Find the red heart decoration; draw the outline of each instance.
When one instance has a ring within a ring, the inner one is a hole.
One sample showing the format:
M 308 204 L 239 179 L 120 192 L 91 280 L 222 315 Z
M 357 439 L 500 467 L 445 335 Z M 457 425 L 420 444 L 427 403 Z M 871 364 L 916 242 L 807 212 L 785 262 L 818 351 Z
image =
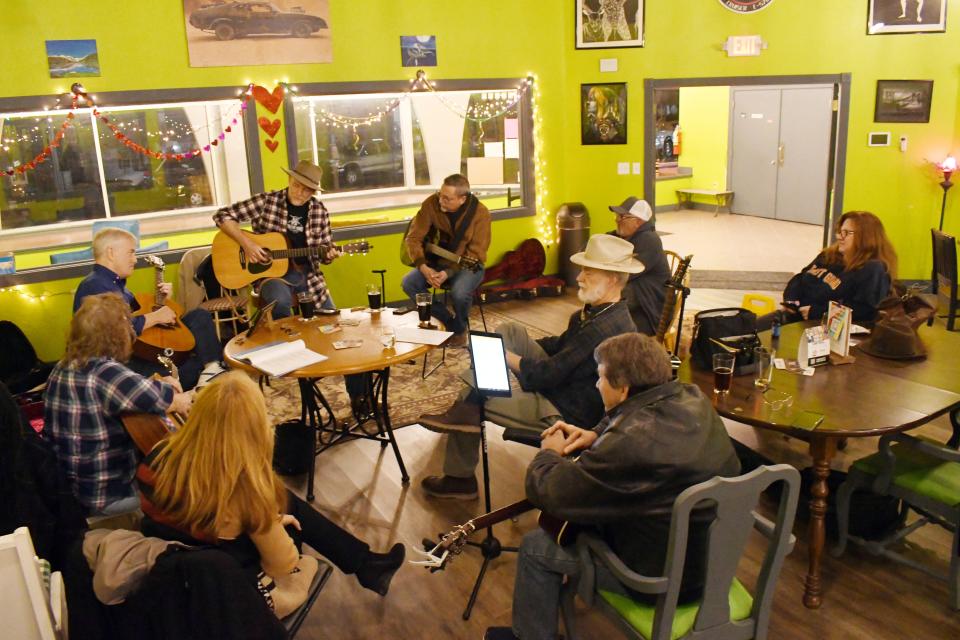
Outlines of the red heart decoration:
M 279 144 L 279 142 L 275 140 L 267 140 L 266 139 L 265 144 L 267 147 L 271 152 L 275 152 Z
M 227 126 L 225 129 L 225 130 L 226 133 L 230 133 L 232 129 L 231 130 L 231 126 Z
M 271 121 L 263 116 L 258 119 L 258 124 L 263 131 L 267 133 L 270 138 L 274 138 L 281 126 L 281 121 L 278 119 Z
M 257 102 L 272 113 L 276 113 L 282 103 L 284 91 L 282 86 L 277 85 L 272 93 L 260 85 L 253 88 L 253 96 Z
M 217 146 L 218 142 L 219 141 L 215 139 L 211 141 L 211 145 L 216 146 Z

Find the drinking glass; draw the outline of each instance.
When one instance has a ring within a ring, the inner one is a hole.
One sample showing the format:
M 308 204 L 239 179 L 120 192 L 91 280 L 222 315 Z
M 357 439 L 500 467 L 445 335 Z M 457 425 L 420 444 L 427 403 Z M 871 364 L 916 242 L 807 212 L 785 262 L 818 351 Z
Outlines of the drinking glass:
M 301 321 L 307 321 L 314 317 L 315 307 L 313 297 L 309 292 L 297 292 L 297 300 L 301 316 Z
M 724 352 L 713 354 L 714 392 L 714 394 L 723 395 L 728 393 L 732 384 L 735 356 L 734 354 Z
M 757 366 L 756 373 L 756 377 L 754 381 L 755 386 L 764 389 L 768 388 L 772 378 L 774 351 L 763 347 L 757 347 L 754 349 L 755 361 Z
M 415 299 L 419 318 L 421 326 L 426 326 L 430 324 L 432 301 L 432 293 L 428 292 L 416 294 Z
M 395 329 L 392 327 L 383 327 L 380 331 L 380 342 L 385 350 L 393 349 L 395 346 L 396 338 Z
M 382 297 L 381 286 L 378 284 L 367 284 L 368 305 L 371 310 L 376 311 L 380 310 L 382 306 Z

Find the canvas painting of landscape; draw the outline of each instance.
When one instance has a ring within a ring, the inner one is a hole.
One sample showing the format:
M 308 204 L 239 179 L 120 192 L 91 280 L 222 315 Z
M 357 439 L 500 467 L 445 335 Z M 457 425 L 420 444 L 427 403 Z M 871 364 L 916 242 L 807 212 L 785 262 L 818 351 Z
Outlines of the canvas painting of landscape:
M 82 40 L 46 40 L 46 48 L 50 77 L 54 78 L 77 77 L 100 77 L 100 67 L 95 39 L 84 39 Z

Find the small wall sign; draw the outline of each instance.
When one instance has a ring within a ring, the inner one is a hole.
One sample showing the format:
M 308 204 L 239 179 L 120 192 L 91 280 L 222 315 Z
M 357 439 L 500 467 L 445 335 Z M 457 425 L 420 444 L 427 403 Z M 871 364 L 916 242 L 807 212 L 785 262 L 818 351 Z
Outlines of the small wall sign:
M 773 2 L 773 0 L 719 0 L 721 4 L 730 10 L 739 13 L 752 13 L 763 9 Z

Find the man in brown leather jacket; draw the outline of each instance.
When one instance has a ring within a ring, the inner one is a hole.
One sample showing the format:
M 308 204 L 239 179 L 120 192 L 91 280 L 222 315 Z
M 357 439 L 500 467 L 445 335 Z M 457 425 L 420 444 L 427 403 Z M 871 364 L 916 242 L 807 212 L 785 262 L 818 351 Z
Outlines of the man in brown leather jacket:
M 465 346 L 467 323 L 474 292 L 483 279 L 484 266 L 491 237 L 491 217 L 488 209 L 471 192 L 467 178 L 457 173 L 445 178 L 439 191 L 426 199 L 411 223 L 405 239 L 406 251 L 415 268 L 403 278 L 402 289 L 414 302 L 417 294 L 427 292 L 432 288 L 448 288 L 453 303 L 454 315 L 444 306 L 434 301 L 432 314 L 456 335 L 447 346 Z M 438 257 L 424 250 L 427 241 L 466 259 L 459 264 Z M 466 262 L 476 266 L 472 269 L 465 267 Z

